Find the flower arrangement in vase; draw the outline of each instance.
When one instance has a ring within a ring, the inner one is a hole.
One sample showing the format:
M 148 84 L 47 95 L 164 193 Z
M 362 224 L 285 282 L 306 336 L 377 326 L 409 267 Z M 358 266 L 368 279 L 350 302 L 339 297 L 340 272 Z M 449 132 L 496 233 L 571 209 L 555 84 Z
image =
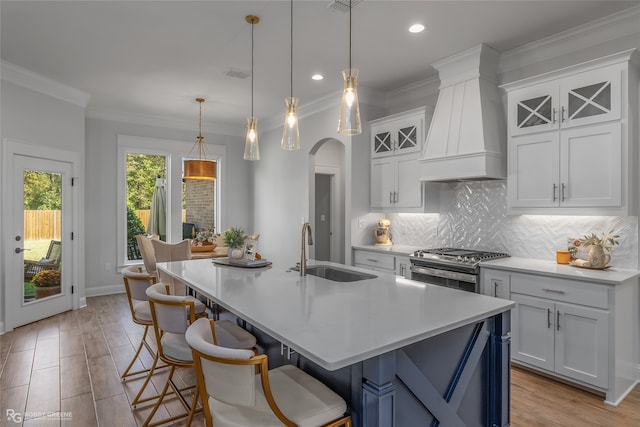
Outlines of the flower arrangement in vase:
M 581 245 L 583 245 L 588 248 L 588 261 L 591 268 L 606 268 L 611 259 L 611 253 L 619 243 L 619 234 L 618 236 L 613 229 L 606 233 L 602 232 L 600 236 L 595 233 L 583 236 L 580 240 Z

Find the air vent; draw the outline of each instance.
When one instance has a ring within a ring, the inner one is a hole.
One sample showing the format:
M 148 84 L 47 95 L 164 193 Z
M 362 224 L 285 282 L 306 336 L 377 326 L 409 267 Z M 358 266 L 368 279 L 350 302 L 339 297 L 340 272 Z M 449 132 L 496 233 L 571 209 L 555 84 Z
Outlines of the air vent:
M 333 0 L 327 7 L 332 10 L 338 12 L 345 14 L 349 11 L 349 0 Z M 352 0 L 351 2 L 351 6 L 352 8 L 356 6 L 364 0 Z
M 243 79 L 250 77 L 250 72 L 248 72 L 236 69 L 231 68 L 224 74 L 226 75 L 234 78 Z

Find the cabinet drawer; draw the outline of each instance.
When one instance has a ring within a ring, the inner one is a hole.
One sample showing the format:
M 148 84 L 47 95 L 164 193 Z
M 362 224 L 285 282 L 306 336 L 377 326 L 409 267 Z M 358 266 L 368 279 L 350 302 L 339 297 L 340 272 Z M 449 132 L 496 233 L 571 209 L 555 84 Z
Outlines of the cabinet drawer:
M 355 251 L 355 257 L 354 264 L 364 265 L 381 269 L 391 270 L 394 271 L 395 269 L 395 261 L 393 255 L 389 255 L 372 252 L 357 250 L 359 251 Z
M 511 292 L 520 294 L 540 297 L 562 302 L 566 302 L 599 308 L 608 309 L 608 286 L 587 283 L 575 280 L 566 280 L 543 276 L 522 274 L 513 274 L 511 278 Z

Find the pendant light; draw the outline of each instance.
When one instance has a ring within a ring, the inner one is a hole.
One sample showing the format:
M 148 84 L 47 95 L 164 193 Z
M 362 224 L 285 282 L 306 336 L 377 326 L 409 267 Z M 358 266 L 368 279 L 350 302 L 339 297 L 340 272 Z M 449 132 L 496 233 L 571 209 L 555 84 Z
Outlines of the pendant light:
M 293 0 L 291 0 L 290 3 L 290 97 L 285 98 L 286 110 L 281 143 L 281 148 L 285 150 L 300 150 L 300 139 L 299 134 L 298 119 L 296 110 L 298 99 L 293 97 Z
M 338 126 L 338 133 L 345 135 L 356 135 L 362 132 L 359 109 L 358 95 L 356 90 L 358 73 L 358 69 L 352 67 L 352 2 L 349 0 L 349 68 L 343 70 L 344 88 L 342 97 L 341 108 Z
M 258 143 L 257 120 L 253 113 L 254 105 L 254 25 L 260 22 L 259 16 L 249 15 L 245 17 L 246 22 L 251 23 L 251 115 L 247 119 L 247 132 L 245 144 L 244 157 L 245 160 L 250 160 L 255 161 L 260 159 L 259 147 Z
M 202 98 L 196 98 L 196 102 L 198 102 L 200 106 L 199 121 L 199 133 L 196 139 L 197 141 L 194 148 L 197 146 L 198 152 L 198 160 L 184 160 L 184 180 L 216 180 L 217 166 L 216 161 L 206 160 L 204 150 L 203 138 L 201 129 L 202 125 L 202 104 L 205 100 Z

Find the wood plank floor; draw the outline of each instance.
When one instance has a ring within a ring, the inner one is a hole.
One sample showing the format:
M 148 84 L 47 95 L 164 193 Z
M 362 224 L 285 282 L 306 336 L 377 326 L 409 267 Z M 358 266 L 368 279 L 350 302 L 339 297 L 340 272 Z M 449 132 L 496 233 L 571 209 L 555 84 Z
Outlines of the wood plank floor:
M 7 409 L 17 412 L 58 412 L 69 415 L 67 419 L 37 418 L 24 422 L 25 426 L 43 425 L 47 426 L 116 427 L 141 426 L 151 407 L 141 405 L 133 411 L 129 404 L 140 386 L 141 380 L 120 381 L 120 373 L 126 368 L 144 329 L 132 322 L 124 294 L 87 298 L 87 308 L 61 314 L 17 329 L 0 337 L 0 426 L 20 425 L 7 417 Z M 543 426 L 581 427 L 588 426 L 640 426 L 640 387 L 638 387 L 616 408 L 604 404 L 601 397 L 517 368 L 512 368 L 512 391 L 511 425 L 516 427 Z M 176 399 L 171 399 L 156 416 L 157 420 L 179 412 L 181 408 Z M 183 369 L 179 373 L 179 382 L 188 385 L 194 384 L 195 380 L 190 370 Z M 164 384 L 164 374 L 157 374 L 154 378 L 149 395 Z M 151 359 L 144 349 L 137 367 L 150 366 Z M 203 418 L 200 414 L 192 425 L 199 427 L 203 425 Z M 174 424 L 182 425 L 184 421 Z

